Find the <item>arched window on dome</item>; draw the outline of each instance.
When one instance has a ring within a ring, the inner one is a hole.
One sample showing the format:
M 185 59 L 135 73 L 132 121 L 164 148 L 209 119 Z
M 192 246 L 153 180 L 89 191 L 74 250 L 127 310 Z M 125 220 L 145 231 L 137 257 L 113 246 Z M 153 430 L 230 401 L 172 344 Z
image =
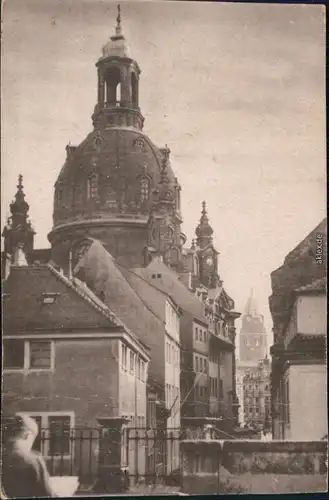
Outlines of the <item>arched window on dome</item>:
M 134 108 L 137 108 L 138 106 L 138 80 L 136 74 L 133 72 L 131 75 L 131 84 L 132 100 L 132 104 Z
M 60 181 L 57 185 L 56 192 L 56 199 L 58 204 L 62 204 L 63 200 L 63 186 L 61 182 Z
M 87 182 L 87 187 L 86 191 L 87 199 L 88 200 L 94 199 L 98 197 L 98 177 L 97 173 L 93 173 L 88 177 Z
M 74 185 L 74 206 L 78 206 L 82 204 L 84 201 L 84 185 L 82 181 L 78 182 L 76 181 Z
M 147 177 L 143 176 L 140 179 L 140 202 L 142 203 L 146 202 L 149 198 L 149 180 Z
M 107 105 L 112 106 L 120 106 L 121 102 L 121 76 L 120 69 L 116 67 L 111 67 L 108 71 L 105 76 L 105 101 Z

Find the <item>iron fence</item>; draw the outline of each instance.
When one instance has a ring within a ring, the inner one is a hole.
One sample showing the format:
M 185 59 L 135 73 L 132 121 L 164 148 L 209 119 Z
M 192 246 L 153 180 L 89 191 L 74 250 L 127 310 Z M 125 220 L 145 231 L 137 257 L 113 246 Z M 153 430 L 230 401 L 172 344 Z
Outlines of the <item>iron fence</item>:
M 135 484 L 139 482 L 145 482 L 149 484 L 156 484 L 163 483 L 175 485 L 179 481 L 180 467 L 179 442 L 183 438 L 181 429 L 134 428 L 130 427 L 124 430 L 123 439 L 123 447 L 124 461 L 126 466 L 129 470 L 130 483 Z
M 34 449 L 41 452 L 46 461 L 50 475 L 55 476 L 78 476 L 81 485 L 91 485 L 96 481 L 98 472 L 99 441 L 101 430 L 100 428 L 73 428 L 53 433 L 50 429 L 41 429 L 37 438 L 34 444 Z

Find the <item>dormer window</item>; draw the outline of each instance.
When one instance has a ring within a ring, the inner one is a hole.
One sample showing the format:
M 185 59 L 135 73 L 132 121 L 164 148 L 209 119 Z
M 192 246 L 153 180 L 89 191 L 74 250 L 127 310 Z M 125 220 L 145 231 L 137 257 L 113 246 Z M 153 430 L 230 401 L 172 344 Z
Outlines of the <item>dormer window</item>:
M 56 300 L 59 294 L 60 293 L 54 293 L 48 292 L 50 293 L 43 293 L 42 296 L 42 303 L 45 304 L 53 304 Z

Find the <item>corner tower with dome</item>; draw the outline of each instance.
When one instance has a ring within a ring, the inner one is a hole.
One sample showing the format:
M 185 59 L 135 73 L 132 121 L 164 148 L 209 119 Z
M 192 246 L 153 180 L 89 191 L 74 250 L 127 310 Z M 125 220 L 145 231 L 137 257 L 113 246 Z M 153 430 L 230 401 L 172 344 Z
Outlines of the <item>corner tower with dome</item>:
M 66 270 L 70 248 L 79 239 L 89 237 L 101 240 L 111 254 L 126 266 L 146 265 L 155 255 L 160 255 L 175 268 L 181 260 L 181 248 L 186 239 L 181 232 L 180 195 L 181 188 L 173 172 L 170 161 L 170 149 L 166 146 L 162 148 L 156 147 L 143 131 L 144 119 L 139 104 L 140 69 L 137 61 L 132 58 L 122 29 L 120 6 L 118 12 L 115 33 L 103 47 L 101 56 L 96 64 L 98 79 L 97 101 L 92 117 L 93 129 L 79 146 L 66 145 L 66 159 L 55 185 L 53 227 L 48 237 L 52 247 L 51 259 Z

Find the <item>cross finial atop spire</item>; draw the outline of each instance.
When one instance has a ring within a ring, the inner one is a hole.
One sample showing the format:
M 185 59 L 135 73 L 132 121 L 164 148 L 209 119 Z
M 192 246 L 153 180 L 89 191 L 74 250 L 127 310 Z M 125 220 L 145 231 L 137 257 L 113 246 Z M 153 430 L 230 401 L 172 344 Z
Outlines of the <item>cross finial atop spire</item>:
M 117 13 L 117 15 L 116 22 L 117 20 L 116 31 L 116 36 L 120 36 L 122 34 L 121 29 L 121 7 L 119 3 L 117 6 L 118 15 Z
M 20 174 L 19 173 L 18 180 L 18 184 L 17 186 L 18 190 L 22 191 L 23 190 L 23 186 L 22 182 L 23 180 L 23 176 Z
M 206 215 L 206 203 L 204 200 L 202 203 L 202 214 L 205 215 Z

